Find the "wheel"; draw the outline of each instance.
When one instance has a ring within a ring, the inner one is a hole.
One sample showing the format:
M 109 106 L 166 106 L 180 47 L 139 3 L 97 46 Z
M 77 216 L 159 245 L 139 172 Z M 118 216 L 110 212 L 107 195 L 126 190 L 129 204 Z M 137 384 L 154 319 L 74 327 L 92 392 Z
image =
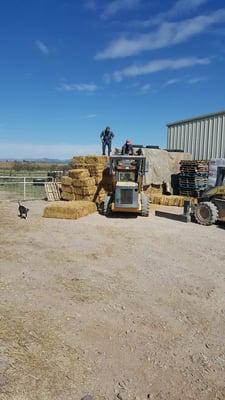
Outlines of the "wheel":
M 142 216 L 147 217 L 149 216 L 149 200 L 145 193 L 143 191 L 141 194 L 141 204 L 142 208 L 141 213 Z
M 213 224 L 217 221 L 218 217 L 218 210 L 214 203 L 210 202 L 202 202 L 197 205 L 195 211 L 195 218 L 198 223 L 202 225 L 209 226 Z
M 107 195 L 104 201 L 103 213 L 105 216 L 109 216 L 110 215 L 112 211 L 111 210 L 110 203 L 111 205 L 111 196 L 109 195 Z

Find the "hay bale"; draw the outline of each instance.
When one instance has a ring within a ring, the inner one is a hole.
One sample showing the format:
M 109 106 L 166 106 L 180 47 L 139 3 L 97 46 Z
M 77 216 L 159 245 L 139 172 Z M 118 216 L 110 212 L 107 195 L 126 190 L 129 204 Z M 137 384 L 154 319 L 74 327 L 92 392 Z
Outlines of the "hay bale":
M 88 164 L 92 164 L 105 165 L 108 159 L 108 157 L 106 156 L 99 156 L 89 155 L 91 156 L 86 156 L 85 159 L 85 163 Z M 78 159 L 81 157 L 75 157 L 76 159 L 79 164 L 79 160 L 77 160 Z
M 71 186 L 72 184 L 72 178 L 71 178 L 68 176 L 63 176 L 62 175 L 61 180 L 62 185 L 67 186 Z
M 90 175 L 87 169 L 72 169 L 74 170 L 69 170 L 68 173 L 69 173 L 69 177 L 72 179 L 83 179 L 90 178 Z M 72 185 L 72 181 L 71 179 L 71 183 Z
M 173 206 L 182 207 L 184 206 L 184 202 L 185 200 L 189 200 L 193 201 L 193 199 L 186 197 L 182 196 L 178 196 L 172 195 L 170 196 L 153 193 L 150 196 L 151 203 L 160 205 L 169 206 Z
M 76 194 L 76 200 L 82 201 L 86 201 L 95 202 L 97 196 L 93 195 L 86 195 L 80 194 Z
M 60 202 L 53 202 L 48 205 L 44 210 L 44 212 L 43 216 L 46 218 L 72 219 L 77 219 L 86 216 L 95 212 L 97 211 L 96 206 L 93 202 L 85 201 L 62 201 Z
M 69 201 L 75 200 L 75 195 L 74 193 L 70 193 L 63 191 L 61 194 L 61 199 Z
M 73 179 L 72 184 L 75 187 L 86 187 L 95 186 L 95 179 L 93 178 L 81 178 L 77 179 Z
M 74 189 L 73 186 L 68 186 L 62 185 L 62 192 L 63 192 L 72 193 L 70 194 L 74 193 Z
M 94 195 L 96 192 L 96 186 L 91 186 L 89 187 L 74 187 L 74 193 L 80 195 Z

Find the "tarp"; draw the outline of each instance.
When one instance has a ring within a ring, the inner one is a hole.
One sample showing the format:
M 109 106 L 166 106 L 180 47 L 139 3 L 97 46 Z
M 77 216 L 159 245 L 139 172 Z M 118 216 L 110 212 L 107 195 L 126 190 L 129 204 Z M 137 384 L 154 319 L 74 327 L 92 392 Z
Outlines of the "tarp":
M 145 176 L 144 183 L 147 186 L 152 184 L 159 185 L 164 182 L 171 183 L 171 175 L 180 173 L 180 164 L 179 164 L 181 160 L 187 160 L 192 159 L 192 155 L 188 153 L 174 152 L 168 152 L 164 150 L 156 149 L 149 149 L 143 148 L 143 154 L 146 158 L 148 165 L 148 171 Z

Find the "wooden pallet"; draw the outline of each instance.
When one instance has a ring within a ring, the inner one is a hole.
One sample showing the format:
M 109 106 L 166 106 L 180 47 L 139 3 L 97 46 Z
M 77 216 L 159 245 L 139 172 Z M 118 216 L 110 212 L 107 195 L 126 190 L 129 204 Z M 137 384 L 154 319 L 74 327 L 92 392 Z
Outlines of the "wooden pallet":
M 45 183 L 45 190 L 48 201 L 59 201 L 61 196 L 60 195 L 60 185 L 62 184 L 55 182 L 47 182 L 49 183 Z

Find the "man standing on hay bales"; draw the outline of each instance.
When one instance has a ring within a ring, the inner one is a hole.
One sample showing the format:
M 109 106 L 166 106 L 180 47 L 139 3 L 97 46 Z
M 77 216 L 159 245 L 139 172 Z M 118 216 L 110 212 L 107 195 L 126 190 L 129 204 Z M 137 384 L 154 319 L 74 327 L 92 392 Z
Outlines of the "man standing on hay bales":
M 112 139 L 114 138 L 114 134 L 110 129 L 110 127 L 106 127 L 106 129 L 102 131 L 100 137 L 102 144 L 102 155 L 107 155 L 105 154 L 106 150 L 106 146 L 108 149 L 108 155 L 109 157 L 111 152 L 112 146 Z

